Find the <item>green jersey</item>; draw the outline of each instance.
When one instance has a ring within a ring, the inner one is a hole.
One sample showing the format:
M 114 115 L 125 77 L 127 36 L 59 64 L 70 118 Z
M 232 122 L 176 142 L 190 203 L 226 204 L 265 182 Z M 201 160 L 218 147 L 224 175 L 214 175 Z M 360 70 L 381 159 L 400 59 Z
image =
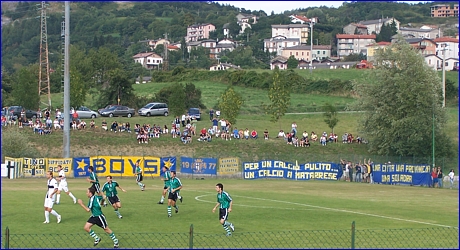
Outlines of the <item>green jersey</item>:
M 169 171 L 165 171 L 164 176 L 164 185 L 167 187 L 171 186 L 170 185 L 171 177 L 171 172 L 168 170 Z
M 142 170 L 140 166 L 137 166 L 136 169 L 136 174 L 138 175 L 142 175 Z
M 112 183 L 107 182 L 104 184 L 101 190 L 103 192 L 105 192 L 106 196 L 109 197 L 113 197 L 117 195 L 117 191 L 116 187 L 119 187 L 119 184 L 115 181 L 110 182 Z
M 226 209 L 230 207 L 230 203 L 232 200 L 232 199 L 228 193 L 224 191 L 221 192 L 223 193 L 218 193 L 217 196 L 217 202 L 220 203 L 220 208 L 222 209 Z
M 101 205 L 100 204 L 100 200 L 95 196 L 97 195 L 93 195 L 90 199 L 88 205 L 88 207 L 91 211 L 91 213 L 93 217 L 97 217 L 101 215 L 102 215 Z
M 169 192 L 170 191 L 171 193 L 172 189 L 175 189 L 181 186 L 182 186 L 181 182 L 179 178 L 176 177 L 170 180 Z
M 91 172 L 93 173 L 90 173 L 90 178 L 89 176 L 90 180 L 95 180 L 96 182 L 95 183 L 99 184 L 99 182 L 97 176 L 95 172 Z

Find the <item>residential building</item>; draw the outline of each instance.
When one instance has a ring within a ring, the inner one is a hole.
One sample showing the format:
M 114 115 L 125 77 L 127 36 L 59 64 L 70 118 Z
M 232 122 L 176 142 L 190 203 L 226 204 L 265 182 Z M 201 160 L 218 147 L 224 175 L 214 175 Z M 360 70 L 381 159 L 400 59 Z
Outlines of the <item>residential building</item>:
M 288 16 L 291 18 L 291 22 L 294 23 L 298 23 L 303 24 L 310 23 L 310 19 L 306 18 L 308 17 L 293 14 L 293 15 Z
M 229 34 L 230 34 L 229 30 L 230 26 L 230 23 L 227 23 L 223 25 L 223 35 L 227 38 L 229 38 Z
M 272 53 L 276 52 L 276 55 L 281 55 L 283 49 L 286 48 L 294 46 L 300 45 L 300 39 L 298 38 L 288 38 L 285 36 L 278 35 L 269 39 L 264 39 L 264 51 L 269 51 L 267 52 Z
M 251 23 L 256 24 L 258 19 L 257 16 L 250 14 L 239 13 L 237 16 L 236 14 L 237 22 L 247 23 Z
M 442 68 L 442 58 L 434 54 L 429 54 L 431 55 L 425 55 L 425 61 L 429 67 L 435 69 L 433 70 L 438 70 Z
M 425 28 L 418 28 L 404 27 L 400 27 L 399 32 L 397 32 L 403 36 L 403 37 L 408 38 L 427 38 L 432 39 L 442 36 L 440 28 L 436 29 L 430 28 L 425 26 Z
M 203 39 L 209 39 L 209 34 L 210 32 L 215 30 L 215 26 L 213 24 L 207 23 L 203 23 L 205 24 L 195 24 L 188 27 L 187 28 L 187 34 L 185 38 L 186 42 L 202 40 Z
M 210 71 L 215 71 L 222 70 L 233 69 L 240 70 L 242 69 L 238 66 L 234 65 L 230 63 L 220 63 L 216 65 L 212 65 L 210 68 Z
M 445 58 L 456 58 L 458 59 L 460 55 L 459 52 L 459 39 L 457 38 L 445 37 L 441 37 L 433 40 L 437 45 L 436 48 L 436 55 L 440 56 L 441 58 L 445 57 L 443 53 L 446 53 Z M 446 50 L 444 50 L 443 44 L 447 44 Z
M 375 55 L 377 51 L 381 49 L 385 49 L 387 46 L 391 45 L 391 42 L 386 42 L 382 41 L 382 42 L 375 43 L 367 45 L 367 61 L 372 62 L 375 60 Z
M 364 24 L 351 23 L 350 24 L 344 27 L 343 29 L 343 33 L 346 34 L 354 34 L 367 35 L 368 33 L 367 26 L 363 25 Z
M 433 40 L 426 38 L 408 38 L 410 39 L 405 39 L 411 46 L 419 50 L 424 55 L 436 55 L 436 42 L 433 41 Z M 392 42 L 394 41 L 396 40 L 392 40 Z
M 216 58 L 217 53 L 218 53 L 216 48 L 217 42 L 217 41 L 212 39 L 208 39 L 206 40 L 202 40 L 200 45 L 208 50 L 209 50 L 209 57 L 212 59 Z
M 228 50 L 229 52 L 233 51 L 236 47 L 236 43 L 233 41 L 228 39 L 224 39 L 222 40 L 217 42 L 216 47 L 216 53 L 219 54 L 224 51 Z
M 147 52 L 149 53 L 142 53 L 136 54 L 133 58 L 136 63 L 138 63 L 142 64 L 144 68 L 149 69 L 159 69 L 160 64 L 163 64 L 163 58 L 155 53 L 151 52 Z
M 141 82 L 139 77 L 137 77 L 135 83 L 137 84 L 141 84 L 141 83 L 145 84 L 146 83 L 151 82 L 152 78 L 153 77 L 145 76 L 141 78 L 143 79 L 142 80 Z
M 336 35 L 337 41 L 337 53 L 339 57 L 347 56 L 354 53 L 357 54 L 362 53 L 367 55 L 367 45 L 375 43 L 376 34 L 366 35 L 338 34 Z
M 396 25 L 396 29 L 399 30 L 400 26 L 400 22 L 397 20 L 393 18 L 388 18 L 388 17 L 383 19 L 369 20 L 365 21 L 361 21 L 360 24 L 366 26 L 368 34 L 374 34 L 372 33 L 379 34 L 383 25 L 389 25 L 394 21 Z
M 310 24 L 289 24 L 287 25 L 271 25 L 272 29 L 272 37 L 280 36 L 284 36 L 287 38 L 298 38 L 302 44 L 306 44 L 308 40 L 310 28 Z
M 303 45 L 297 45 L 299 46 L 288 47 L 283 49 L 281 55 L 288 58 L 293 55 L 297 60 L 304 60 L 308 62 L 311 60 L 316 60 L 320 61 L 327 58 L 331 56 L 331 46 L 329 45 L 314 45 L 313 48 L 313 52 L 311 52 L 311 46 Z
M 270 65 L 270 69 L 273 70 L 277 67 L 281 70 L 283 70 L 287 69 L 287 64 L 288 58 L 287 58 L 283 56 L 278 56 L 271 60 Z
M 431 6 L 431 17 L 458 17 L 459 4 L 437 4 L 437 5 Z

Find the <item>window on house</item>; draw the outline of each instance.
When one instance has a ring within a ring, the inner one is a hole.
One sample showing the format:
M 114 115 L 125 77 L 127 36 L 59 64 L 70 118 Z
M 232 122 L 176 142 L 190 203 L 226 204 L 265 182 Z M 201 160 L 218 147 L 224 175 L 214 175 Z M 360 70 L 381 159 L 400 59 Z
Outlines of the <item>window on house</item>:
M 150 59 L 148 59 L 147 62 L 150 63 Z
M 298 56 L 298 52 L 296 52 L 296 56 Z
M 327 54 L 326 53 L 326 51 L 323 51 L 323 55 Z
M 317 51 L 317 54 L 320 54 L 320 51 Z
M 301 52 L 301 55 L 304 56 L 304 52 Z
M 292 52 L 290 52 L 290 55 L 292 55 Z

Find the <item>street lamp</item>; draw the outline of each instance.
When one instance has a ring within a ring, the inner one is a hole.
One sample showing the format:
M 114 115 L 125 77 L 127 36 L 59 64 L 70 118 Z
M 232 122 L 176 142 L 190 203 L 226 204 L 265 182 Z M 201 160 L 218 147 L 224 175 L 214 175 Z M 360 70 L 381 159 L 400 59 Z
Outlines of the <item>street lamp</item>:
M 310 33 L 311 42 L 311 51 L 310 56 L 311 54 L 310 63 L 310 73 L 312 73 L 312 68 L 314 67 L 312 67 L 313 51 L 313 30 L 314 20 L 312 17 L 310 20 L 311 34 Z
M 441 44 L 441 46 L 443 49 L 439 51 L 443 51 L 442 71 L 442 90 L 443 102 L 442 107 L 445 108 L 446 101 L 445 86 L 445 56 L 447 50 L 449 50 L 445 47 L 449 46 L 445 43 Z

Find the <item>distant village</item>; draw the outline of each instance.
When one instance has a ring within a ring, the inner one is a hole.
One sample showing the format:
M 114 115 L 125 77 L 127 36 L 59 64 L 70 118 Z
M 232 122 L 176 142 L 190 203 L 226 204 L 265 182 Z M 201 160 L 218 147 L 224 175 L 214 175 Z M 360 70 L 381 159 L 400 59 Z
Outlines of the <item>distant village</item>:
M 342 62 L 343 58 L 351 54 L 361 54 L 366 56 L 368 62 L 372 62 L 376 51 L 390 45 L 399 34 L 413 47 L 419 50 L 424 57 L 427 64 L 435 70 L 442 70 L 442 61 L 445 61 L 445 70 L 458 70 L 459 52 L 459 37 L 457 32 L 456 37 L 448 37 L 444 36 L 441 28 L 431 25 L 423 25 L 419 27 L 401 27 L 399 21 L 392 17 L 388 17 L 374 20 L 367 20 L 356 23 L 351 23 L 343 27 L 343 34 L 336 34 L 337 44 L 337 54 L 333 56 L 331 52 L 332 46 L 319 44 L 307 45 L 308 41 L 314 41 L 310 35 L 315 24 L 322 21 L 315 17 L 308 18 L 300 15 L 290 15 L 291 24 L 271 26 L 272 32 L 271 37 L 264 39 L 264 49 L 275 56 L 270 62 L 270 69 L 277 67 L 281 70 L 287 69 L 287 60 L 292 56 L 298 60 L 298 69 L 321 68 L 350 68 L 357 62 Z M 220 61 L 219 55 L 225 50 L 232 51 L 239 46 L 244 46 L 229 37 L 229 22 L 222 27 L 225 38 L 220 40 L 209 39 L 209 34 L 217 28 L 211 23 L 189 25 L 185 38 L 188 52 L 199 46 L 203 47 L 208 50 L 210 59 L 216 59 L 219 63 L 211 66 L 209 70 L 239 69 L 239 66 Z M 148 69 L 158 69 L 165 59 L 153 52 L 146 52 L 133 55 L 134 61 L 141 64 Z M 438 4 L 431 7 L 431 16 L 438 18 L 455 15 L 458 17 L 458 4 L 453 5 L 454 9 L 450 11 L 450 5 Z M 243 34 L 245 29 L 257 24 L 259 18 L 255 15 L 239 13 L 236 17 L 240 28 L 240 34 Z M 396 26 L 397 34 L 392 37 L 392 42 L 376 42 L 375 40 L 384 25 L 392 24 Z M 160 43 L 169 51 L 182 49 L 180 42 L 172 42 L 164 39 L 144 40 L 153 51 Z

